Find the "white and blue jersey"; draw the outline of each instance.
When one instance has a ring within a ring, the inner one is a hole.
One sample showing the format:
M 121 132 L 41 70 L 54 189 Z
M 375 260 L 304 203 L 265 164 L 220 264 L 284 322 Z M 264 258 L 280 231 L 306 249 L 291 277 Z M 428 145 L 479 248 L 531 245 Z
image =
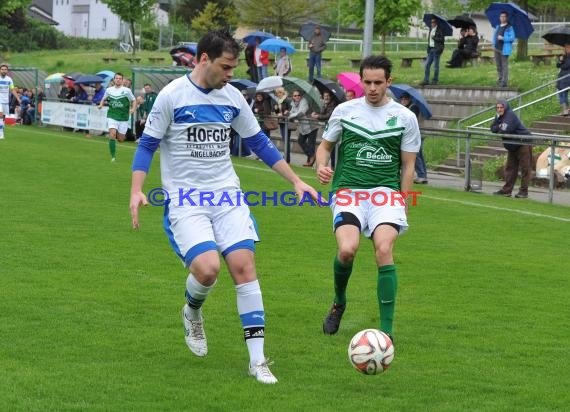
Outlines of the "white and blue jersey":
M 5 77 L 0 77 L 0 112 L 6 115 L 9 113 L 9 105 L 10 95 L 13 89 L 14 89 L 14 85 L 13 81 L 10 77 L 6 75 Z
M 230 127 L 234 128 L 238 134 L 245 137 L 254 136 L 260 132 L 259 125 L 246 101 L 238 90 L 231 85 L 227 85 L 221 89 L 204 90 L 192 83 L 187 75 L 168 84 L 159 94 L 147 119 L 144 134 L 160 140 L 161 174 L 163 186 L 173 201 L 181 188 L 186 190 L 194 188 L 214 192 L 239 188 L 239 181 L 230 159 Z

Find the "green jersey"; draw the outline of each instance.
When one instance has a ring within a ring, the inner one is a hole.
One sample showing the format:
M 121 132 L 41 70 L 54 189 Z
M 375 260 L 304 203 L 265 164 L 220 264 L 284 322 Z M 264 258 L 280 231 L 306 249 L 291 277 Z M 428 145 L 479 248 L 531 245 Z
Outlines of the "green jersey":
M 339 155 L 332 183 L 332 190 L 336 191 L 341 188 L 358 189 L 367 189 L 379 187 L 385 187 L 400 191 L 401 151 L 418 153 L 421 143 L 420 132 L 416 116 L 408 109 L 402 105 L 392 100 L 383 106 L 375 107 L 368 104 L 363 97 L 342 104 L 336 107 L 328 121 L 322 139 L 339 144 Z
M 112 86 L 106 89 L 104 97 L 107 99 L 108 107 L 107 117 L 117 121 L 127 121 L 129 120 L 131 104 L 135 98 L 132 92 L 129 88 L 123 86 L 119 87 Z

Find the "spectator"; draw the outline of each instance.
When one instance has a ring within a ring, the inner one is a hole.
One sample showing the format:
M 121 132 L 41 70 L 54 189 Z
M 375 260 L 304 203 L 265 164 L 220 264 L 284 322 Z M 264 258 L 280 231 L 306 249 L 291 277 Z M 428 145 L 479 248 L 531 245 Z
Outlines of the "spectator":
M 313 164 L 315 159 L 315 153 L 316 139 L 318 131 L 318 126 L 308 118 L 310 110 L 308 103 L 303 96 L 303 92 L 299 89 L 294 89 L 292 95 L 292 100 L 291 109 L 289 115 L 290 125 L 295 124 L 290 121 L 298 122 L 297 128 L 299 136 L 298 139 L 298 143 L 307 157 L 307 159 L 304 166 L 308 166 Z
M 508 59 L 512 52 L 512 44 L 515 39 L 515 33 L 513 28 L 508 22 L 508 13 L 504 11 L 500 13 L 500 24 L 495 29 L 492 42 L 493 48 L 495 49 L 494 54 L 498 75 L 497 87 L 507 87 L 509 74 Z
M 272 116 L 271 103 L 270 98 L 268 94 L 263 92 L 256 92 L 253 104 L 253 111 L 257 118 L 259 122 L 261 128 L 264 133 L 269 137 L 270 135 L 270 131 L 273 130 L 272 122 L 268 121 L 267 118 L 268 116 Z
M 41 86 L 37 86 L 36 89 L 36 95 L 35 93 L 37 104 L 37 109 L 36 114 L 37 112 L 37 119 L 40 125 L 41 123 L 41 117 L 43 101 L 46 100 L 46 96 Z
M 230 154 L 234 156 L 240 156 L 240 143 L 241 145 L 241 157 L 255 157 L 255 155 L 252 156 L 252 152 L 247 143 L 247 140 L 241 138 L 235 129 L 231 128 L 230 133 Z M 247 91 L 248 90 L 242 90 L 241 92 L 249 107 L 252 108 L 253 106 L 253 100 Z
M 258 37 L 255 38 L 254 61 L 255 65 L 257 69 L 258 82 L 268 76 L 269 52 L 261 49 L 260 48 L 261 39 Z
M 438 84 L 439 78 L 439 70 L 440 58 L 445 46 L 445 37 L 442 30 L 438 25 L 437 19 L 432 17 L 431 22 L 431 27 L 428 35 L 427 58 L 425 68 L 424 80 L 421 82 L 421 86 L 430 84 L 429 82 L 431 65 L 434 63 L 434 73 L 431 85 L 432 84 Z
M 255 45 L 247 44 L 244 50 L 246 64 L 248 65 L 247 74 L 249 74 L 251 81 L 258 83 L 259 81 L 257 73 L 257 67 L 255 64 L 255 56 L 254 58 L 255 50 Z
M 354 90 L 350 89 L 346 91 L 345 94 L 346 101 L 348 101 L 354 99 L 356 96 L 356 94 Z
M 521 172 L 521 184 L 518 193 L 514 196 L 517 198 L 528 198 L 528 186 L 531 176 L 532 150 L 528 140 L 504 137 L 503 140 L 503 145 L 507 151 L 507 161 L 505 169 L 505 184 L 500 190 L 493 193 L 495 195 L 500 195 L 510 197 L 518 176 L 519 167 Z M 526 128 L 514 112 L 509 107 L 508 103 L 504 100 L 499 100 L 496 105 L 496 116 L 490 128 L 493 133 L 507 134 L 512 135 L 531 135 L 530 131 Z
M 570 44 L 565 44 L 564 49 L 565 54 L 561 56 L 556 64 L 557 68 L 560 68 L 560 71 L 558 75 L 558 80 L 556 86 L 558 90 L 562 90 L 566 88 L 570 87 Z M 570 112 L 568 108 L 568 90 L 559 92 L 558 96 L 561 107 L 561 111 L 560 115 L 564 116 L 568 116 Z M 567 77 L 563 79 L 564 76 L 569 76 Z
M 101 83 L 96 83 L 94 86 L 94 92 L 92 97 L 91 98 L 91 102 L 96 105 L 100 103 L 104 96 L 105 92 L 105 87 L 104 89 Z
M 314 70 L 316 66 L 317 72 L 317 78 L 321 78 L 321 66 L 322 52 L 327 48 L 326 42 L 321 32 L 320 26 L 315 26 L 313 35 L 310 40 L 308 44 L 309 50 L 309 74 L 308 79 L 309 83 L 312 83 L 314 76 Z
M 417 176 L 413 183 L 428 184 L 427 174 L 427 170 L 425 162 L 423 155 L 423 147 L 424 139 L 422 135 L 420 149 L 416 156 L 415 165 L 415 172 Z M 417 119 L 419 120 L 420 110 L 419 106 L 413 102 L 409 93 L 404 92 L 400 97 L 400 103 L 414 113 Z
M 144 86 L 144 90 L 145 94 L 144 99 L 144 116 L 145 122 L 148 117 L 152 108 L 157 97 L 157 93 L 153 90 L 151 85 L 147 82 Z
M 84 103 L 89 101 L 87 92 L 83 89 L 81 85 L 75 84 L 74 84 L 73 88 L 74 90 L 73 97 L 70 99 L 71 103 Z
M 331 93 L 327 91 L 322 93 L 323 104 L 320 113 L 314 112 L 311 113 L 311 119 L 326 123 L 329 119 L 333 111 L 337 105 L 336 101 L 332 97 Z M 305 164 L 302 165 L 305 167 L 312 167 L 315 161 L 315 146 L 311 147 L 308 151 L 313 153 Z
M 282 77 L 290 74 L 292 69 L 291 62 L 289 57 L 285 48 L 280 48 L 280 55 L 274 65 L 275 75 Z
M 477 51 L 479 39 L 475 26 L 470 26 L 463 40 L 460 40 L 460 44 L 462 47 L 454 50 L 451 59 L 445 67 L 452 68 L 459 68 L 463 67 L 463 61 L 472 58 L 479 56 Z
M 144 96 L 140 95 L 136 97 L 136 112 L 135 133 L 136 141 L 138 142 L 144 130 L 145 124 L 145 119 Z
M 286 134 L 285 132 L 286 124 L 284 118 L 288 117 L 291 107 L 291 102 L 286 91 L 283 87 L 279 87 L 275 89 L 275 93 L 277 100 L 274 105 L 274 111 L 278 118 L 278 120 L 282 141 L 285 142 L 285 138 Z M 292 131 L 288 130 L 288 137 L 289 139 Z

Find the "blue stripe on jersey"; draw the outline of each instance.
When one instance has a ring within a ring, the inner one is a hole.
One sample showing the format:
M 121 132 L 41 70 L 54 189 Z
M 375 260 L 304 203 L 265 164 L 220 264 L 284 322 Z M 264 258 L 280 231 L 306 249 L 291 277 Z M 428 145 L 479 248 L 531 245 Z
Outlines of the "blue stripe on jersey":
M 186 267 L 189 267 L 193 260 L 199 255 L 207 251 L 213 250 L 216 251 L 218 247 L 214 241 L 206 241 L 196 245 L 189 249 L 184 257 L 184 260 Z
M 165 207 L 163 221 L 163 226 L 166 233 L 169 241 L 176 254 L 182 259 L 184 258 L 176 242 L 175 242 L 173 233 L 171 229 L 170 228 L 170 222 L 168 214 L 169 214 L 169 206 L 170 200 L 165 201 Z
M 241 249 L 247 249 L 253 251 L 251 252 L 255 252 L 254 240 L 250 239 L 246 239 L 246 240 L 241 241 L 234 244 L 230 246 L 223 251 L 222 252 L 222 256 L 225 257 L 230 253 L 236 250 Z
M 197 105 L 192 105 L 179 107 L 174 109 L 174 114 L 173 121 L 178 124 L 185 123 L 225 123 L 230 124 L 240 111 L 236 106 L 205 104 L 199 104 Z
M 139 141 L 135 155 L 133 160 L 132 171 L 143 171 L 148 173 L 152 160 L 154 153 L 157 149 L 160 142 L 160 140 L 146 134 L 143 134 Z
M 265 326 L 265 315 L 264 311 L 253 311 L 239 315 L 244 328 L 248 327 L 257 326 Z

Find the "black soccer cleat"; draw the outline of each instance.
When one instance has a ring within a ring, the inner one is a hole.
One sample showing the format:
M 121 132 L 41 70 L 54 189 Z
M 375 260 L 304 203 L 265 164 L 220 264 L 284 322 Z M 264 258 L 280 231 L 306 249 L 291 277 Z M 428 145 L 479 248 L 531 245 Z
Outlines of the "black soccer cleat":
M 344 305 L 334 303 L 331 308 L 323 323 L 323 333 L 330 335 L 336 334 L 339 328 L 341 319 L 346 307 L 345 303 Z

